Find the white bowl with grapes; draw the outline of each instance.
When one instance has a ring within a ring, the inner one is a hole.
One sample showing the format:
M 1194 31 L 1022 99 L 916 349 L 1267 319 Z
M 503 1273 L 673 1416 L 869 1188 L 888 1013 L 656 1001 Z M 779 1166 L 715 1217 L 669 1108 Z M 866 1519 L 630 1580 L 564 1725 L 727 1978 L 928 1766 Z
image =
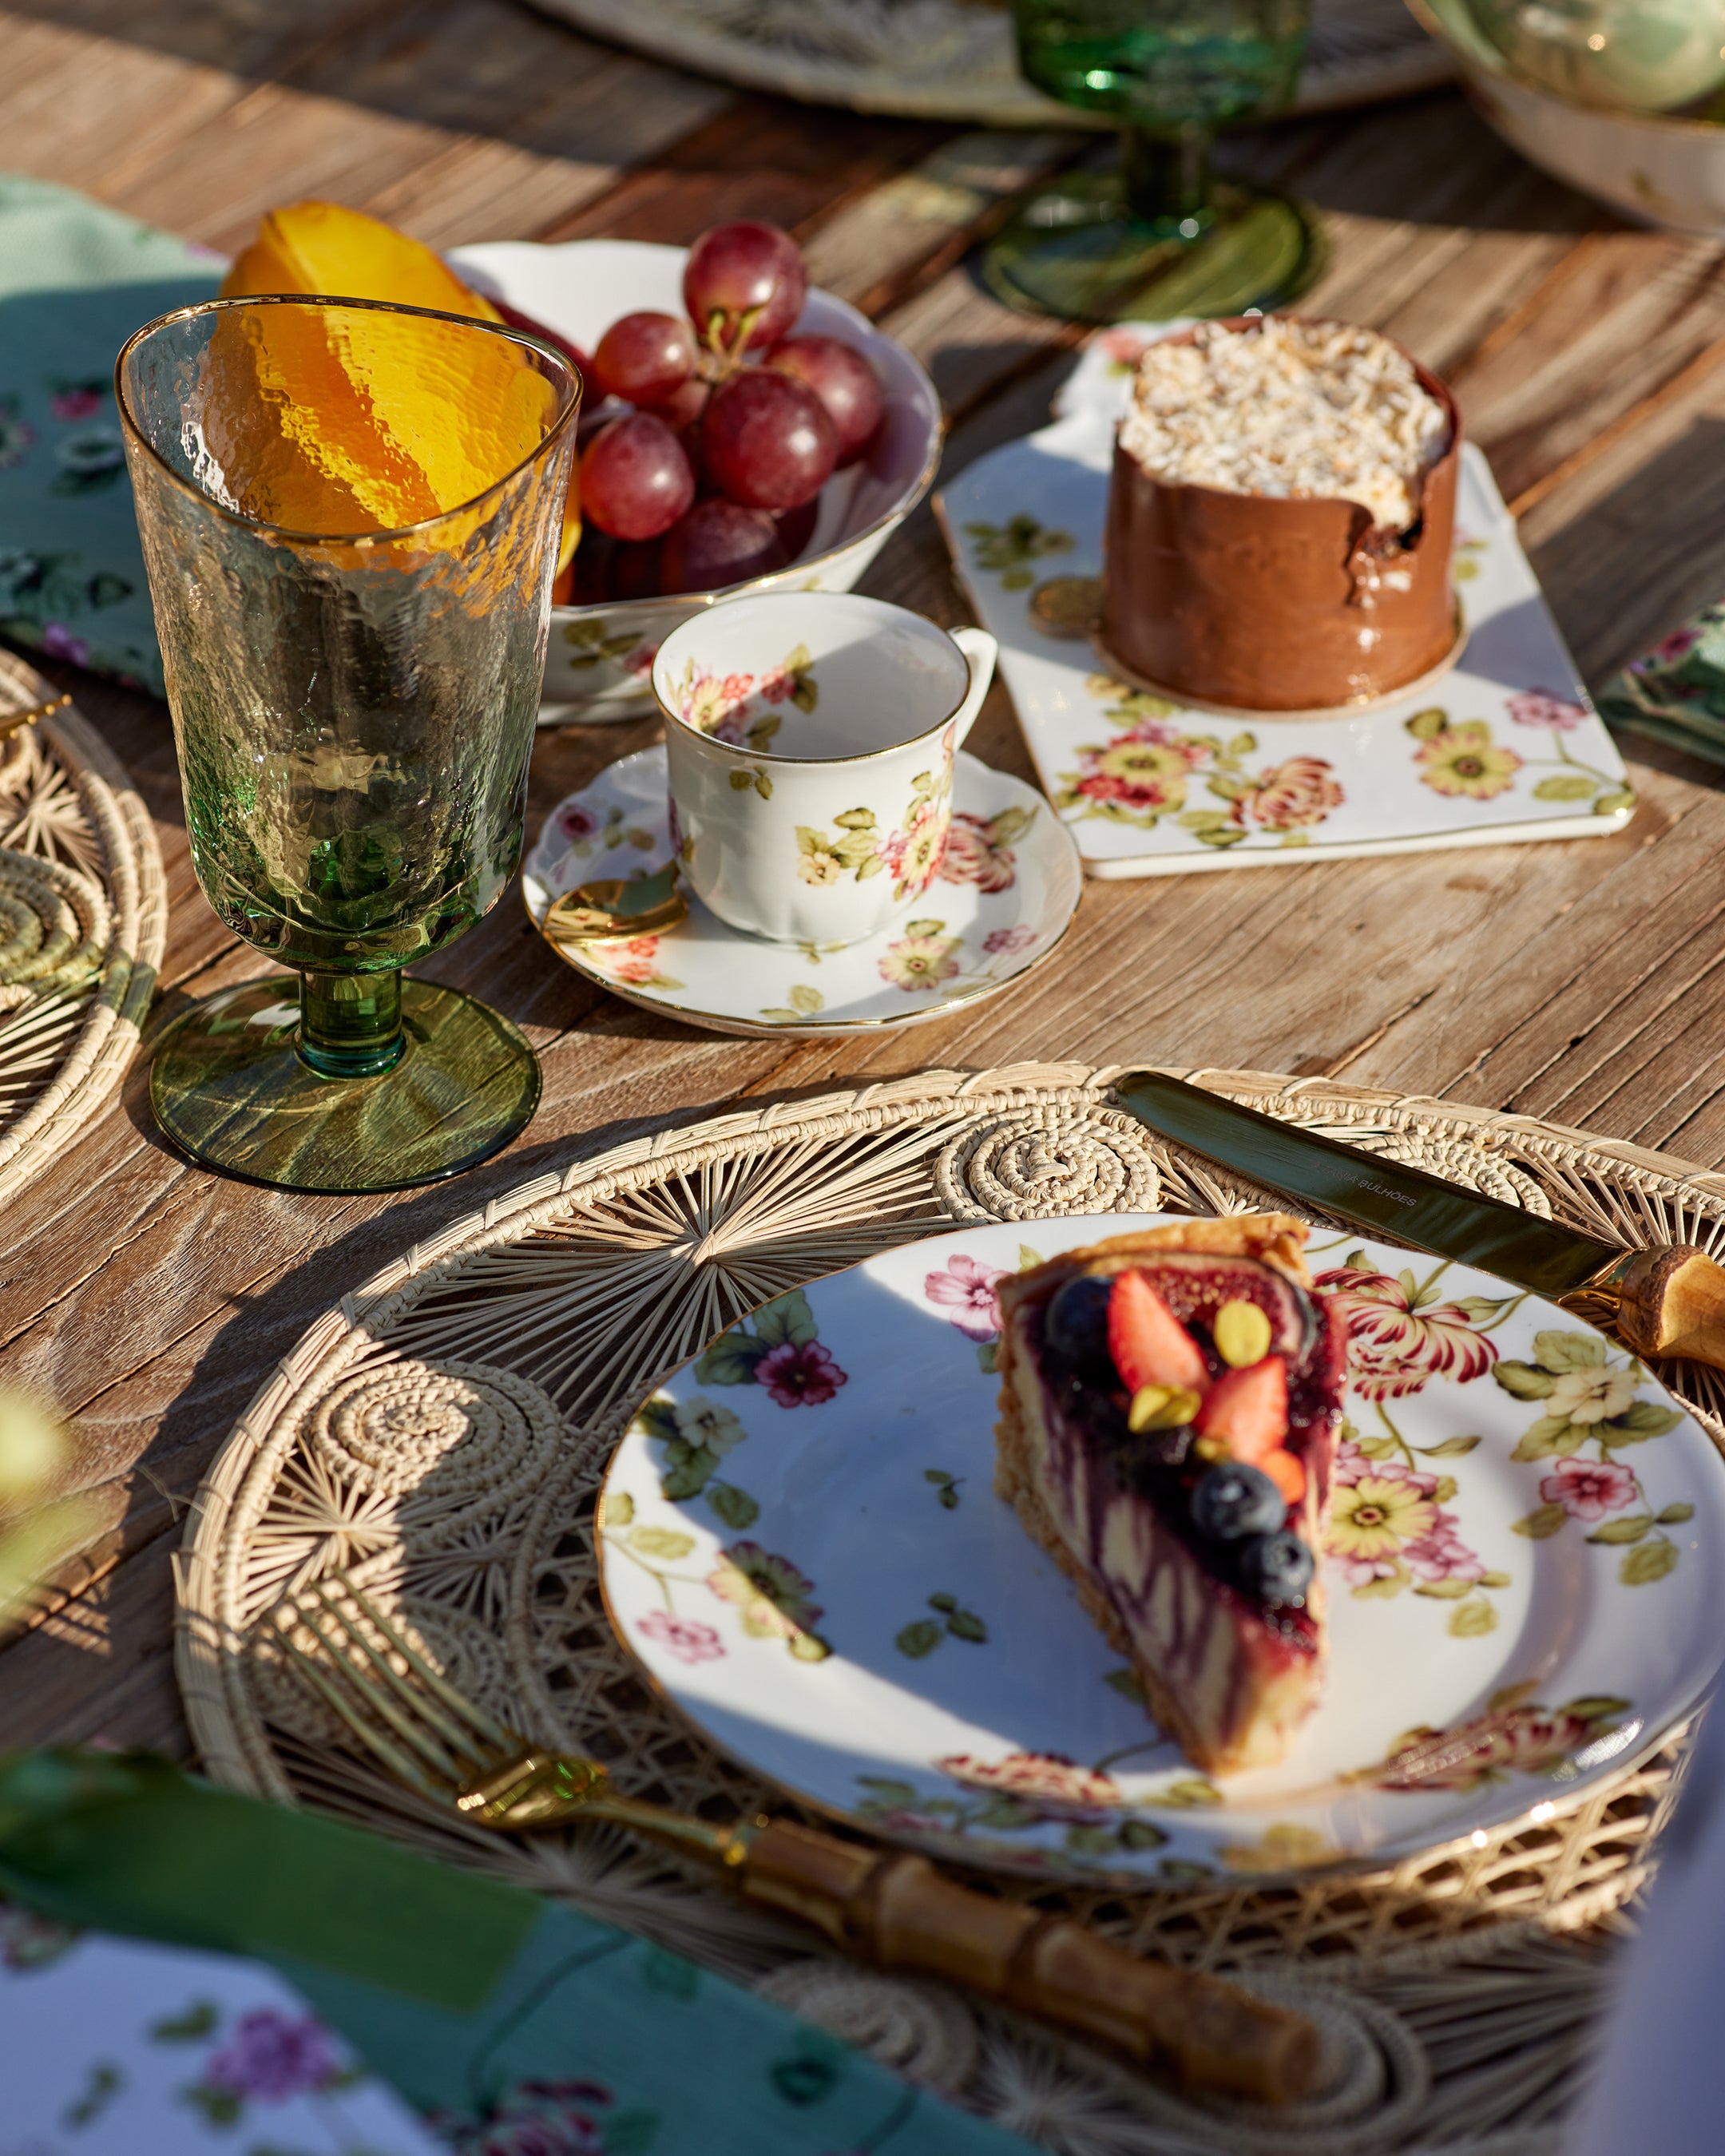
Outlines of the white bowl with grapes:
M 794 243 L 772 226 L 747 223 L 716 227 L 689 249 L 623 240 L 480 244 L 451 250 L 451 266 L 511 315 L 571 347 L 587 382 L 578 439 L 583 543 L 554 593 L 541 724 L 605 723 L 641 716 L 656 647 L 695 612 L 729 598 L 776 588 L 849 590 L 933 481 L 944 424 L 935 387 L 912 355 L 839 297 L 808 287 Z

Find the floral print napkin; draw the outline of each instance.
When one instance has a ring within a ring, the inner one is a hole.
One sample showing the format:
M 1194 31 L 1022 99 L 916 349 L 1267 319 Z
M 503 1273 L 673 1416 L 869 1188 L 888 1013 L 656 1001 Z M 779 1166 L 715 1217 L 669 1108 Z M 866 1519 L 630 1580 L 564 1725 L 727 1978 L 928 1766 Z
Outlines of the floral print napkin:
M 162 693 L 162 676 L 112 389 L 113 361 L 130 333 L 159 314 L 213 295 L 222 275 L 219 259 L 66 189 L 22 176 L 0 175 L 0 634 L 21 644 Z
M 1600 713 L 1611 726 L 1661 741 L 1713 763 L 1725 765 L 1725 602 L 1707 606 L 1620 674 L 1598 699 Z

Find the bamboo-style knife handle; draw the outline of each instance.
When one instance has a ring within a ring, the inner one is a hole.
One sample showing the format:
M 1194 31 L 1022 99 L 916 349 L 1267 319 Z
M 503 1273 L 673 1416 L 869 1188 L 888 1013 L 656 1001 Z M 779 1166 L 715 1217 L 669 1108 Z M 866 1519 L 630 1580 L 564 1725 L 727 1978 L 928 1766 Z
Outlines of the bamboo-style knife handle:
M 783 1822 L 769 1822 L 752 1835 L 740 1870 L 742 1891 L 752 1899 L 801 1917 L 845 1949 L 886 1969 L 912 1971 L 952 1981 L 1122 2050 L 1142 2061 L 1159 2056 L 1192 2084 L 1278 2104 L 1308 2093 L 1319 2072 L 1319 2038 L 1312 2023 L 1220 1979 L 1136 1955 L 1076 1922 L 960 1887 L 922 1856 L 883 1852 Z
M 1683 1358 L 1725 1369 L 1725 1269 L 1696 1245 L 1679 1245 L 1635 1253 L 1608 1276 L 1616 1296 L 1615 1327 L 1627 1345 L 1639 1356 Z

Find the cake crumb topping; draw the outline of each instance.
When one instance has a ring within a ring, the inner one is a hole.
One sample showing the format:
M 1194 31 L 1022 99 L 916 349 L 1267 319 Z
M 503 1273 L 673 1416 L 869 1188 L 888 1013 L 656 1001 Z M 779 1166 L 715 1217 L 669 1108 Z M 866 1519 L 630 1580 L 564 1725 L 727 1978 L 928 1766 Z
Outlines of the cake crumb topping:
M 1364 326 L 1271 316 L 1248 331 L 1207 322 L 1185 340 L 1150 344 L 1139 361 L 1132 403 L 1121 430 L 1121 443 L 1148 476 L 1163 481 L 1280 497 L 1348 499 L 1363 504 L 1379 528 L 1402 531 L 1418 516 L 1419 477 L 1449 446 L 1450 422 L 1444 407 L 1421 387 L 1409 357 L 1385 337 Z

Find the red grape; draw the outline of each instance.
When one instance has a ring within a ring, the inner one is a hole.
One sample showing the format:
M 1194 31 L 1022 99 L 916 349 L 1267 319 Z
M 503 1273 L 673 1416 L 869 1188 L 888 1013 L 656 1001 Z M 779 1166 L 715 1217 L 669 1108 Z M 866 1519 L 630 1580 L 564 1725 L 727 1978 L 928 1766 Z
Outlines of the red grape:
M 716 498 L 697 503 L 665 537 L 660 548 L 660 584 L 665 595 L 721 588 L 786 567 L 789 558 L 773 517 L 762 511 Z
M 796 508 L 816 495 L 835 466 L 836 444 L 834 426 L 815 393 L 788 376 L 763 368 L 742 370 L 716 387 L 702 418 L 701 442 L 704 475 L 732 501 L 750 507 L 777 511 Z
M 580 498 L 583 516 L 614 538 L 629 541 L 654 540 L 669 529 L 689 508 L 695 496 L 695 477 L 681 444 L 663 421 L 647 413 L 635 413 L 614 421 L 596 434 L 581 454 Z
M 795 243 L 777 226 L 747 219 L 712 228 L 698 239 L 690 254 L 683 280 L 683 298 L 699 337 L 709 346 L 736 358 L 746 350 L 771 346 L 786 336 L 801 313 L 807 291 L 806 271 Z
M 686 380 L 666 396 L 644 400 L 656 414 L 672 428 L 680 431 L 699 422 L 710 393 L 709 385 L 696 377 Z
M 694 332 L 686 320 L 666 314 L 640 311 L 619 317 L 605 331 L 594 352 L 592 366 L 593 379 L 600 391 L 639 404 L 656 404 L 675 393 L 693 375 L 697 353 Z
M 827 336 L 807 336 L 788 339 L 773 352 L 764 364 L 803 383 L 819 398 L 832 423 L 837 442 L 837 463 L 842 466 L 855 459 L 874 436 L 885 408 L 880 382 L 869 362 L 850 345 Z

